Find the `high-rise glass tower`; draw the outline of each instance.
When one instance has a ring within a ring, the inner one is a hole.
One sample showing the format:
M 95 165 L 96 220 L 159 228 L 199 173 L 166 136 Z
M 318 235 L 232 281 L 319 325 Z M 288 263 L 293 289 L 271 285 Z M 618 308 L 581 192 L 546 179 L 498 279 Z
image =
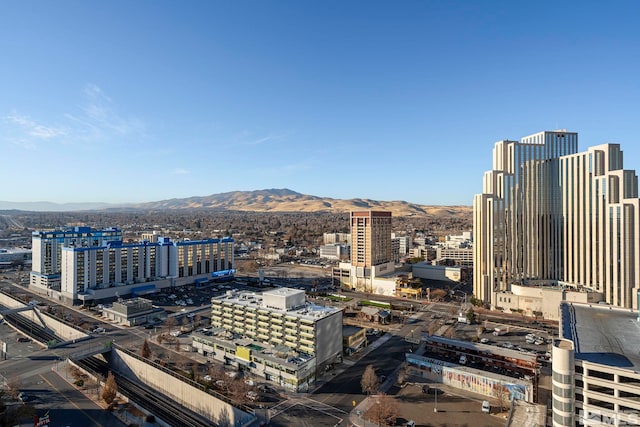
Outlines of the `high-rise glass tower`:
M 636 295 L 639 285 L 640 260 L 637 176 L 633 170 L 623 170 L 622 153 L 618 144 L 604 144 L 588 148 L 585 152 L 578 153 L 578 133 L 557 130 L 541 132 L 515 141 L 504 140 L 496 143 L 493 152 L 493 169 L 484 174 L 483 192 L 474 196 L 474 295 L 495 307 L 495 291 L 509 291 L 511 284 L 560 284 L 602 292 L 607 302 L 622 307 L 637 307 Z

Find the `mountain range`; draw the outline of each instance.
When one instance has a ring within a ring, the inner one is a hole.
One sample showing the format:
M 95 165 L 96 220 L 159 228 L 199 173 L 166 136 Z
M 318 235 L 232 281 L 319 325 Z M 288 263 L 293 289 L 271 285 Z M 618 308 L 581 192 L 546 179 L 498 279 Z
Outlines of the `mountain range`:
M 265 212 L 346 212 L 354 210 L 384 210 L 391 211 L 394 216 L 426 215 L 441 216 L 464 216 L 471 215 L 472 206 L 431 206 L 414 204 L 404 201 L 381 201 L 357 198 L 353 199 L 336 199 L 303 194 L 287 189 L 267 189 L 251 191 L 237 191 L 214 194 L 207 196 L 197 196 L 185 198 L 178 198 L 152 202 L 130 204 L 78 203 L 59 204 L 48 202 L 35 202 L 21 203 L 0 201 L 0 210 L 57 211 L 102 210 L 168 210 L 201 209 Z

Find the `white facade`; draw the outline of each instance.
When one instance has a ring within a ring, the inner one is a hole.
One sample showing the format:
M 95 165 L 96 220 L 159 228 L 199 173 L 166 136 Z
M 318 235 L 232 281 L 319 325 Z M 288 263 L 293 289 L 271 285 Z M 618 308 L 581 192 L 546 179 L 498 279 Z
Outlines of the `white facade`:
M 23 261 L 31 260 L 32 255 L 32 251 L 28 249 L 6 249 L 2 248 L 4 249 L 0 249 L 0 262 L 4 262 Z
M 537 280 L 560 281 L 602 293 L 606 301 L 617 306 L 638 308 L 634 295 L 640 287 L 640 248 L 638 244 L 640 233 L 640 216 L 636 172 L 623 169 L 622 152 L 618 144 L 605 144 L 592 147 L 581 153 L 577 152 L 578 137 L 576 133 L 560 130 L 541 132 L 524 138 L 520 141 L 500 141 L 495 144 L 492 170 L 484 173 L 483 192 L 474 197 L 474 293 L 476 297 L 494 306 L 497 292 L 508 291 L 513 283 L 527 284 Z
M 351 233 L 323 233 L 323 244 L 327 245 L 339 243 L 349 244 L 351 241 Z
M 286 382 L 284 385 L 296 390 L 305 389 L 326 366 L 340 361 L 342 351 L 342 310 L 335 308 L 306 303 L 304 291 L 285 288 L 281 288 L 259 294 L 248 292 L 228 291 L 226 296 L 211 298 L 211 324 L 213 328 L 219 328 L 250 342 L 242 344 L 245 360 L 264 363 L 263 357 L 257 352 L 248 355 L 249 343 L 257 344 L 252 348 L 263 347 L 273 348 L 275 352 L 286 354 L 294 353 L 299 354 L 304 363 L 300 364 L 301 371 L 290 372 L 285 378 L 280 372 L 280 381 Z
M 408 255 L 412 247 L 412 240 L 411 236 L 396 235 L 396 232 L 391 234 L 392 239 L 397 241 L 398 249 L 398 255 L 401 257 Z
M 591 303 L 595 304 L 602 301 L 602 294 L 595 292 L 584 290 L 579 290 L 564 286 L 532 286 L 512 285 L 510 291 L 500 292 L 496 293 L 496 308 L 508 313 L 513 312 L 522 313 L 527 316 L 538 316 L 550 320 L 559 320 L 559 307 L 562 302 Z
M 72 302 L 106 298 L 148 291 L 145 287 L 161 287 L 178 286 L 192 283 L 196 280 L 211 278 L 215 272 L 233 271 L 233 239 L 229 238 L 174 242 L 167 238 L 160 238 L 154 243 L 146 241 L 132 244 L 122 244 L 122 241 L 105 241 L 102 245 L 90 246 L 64 246 L 60 248 L 60 288 L 55 290 L 61 299 Z
M 122 231 L 116 228 L 107 228 L 100 230 L 93 229 L 89 227 L 75 227 L 62 230 L 42 231 L 36 231 L 32 233 L 32 270 L 30 276 L 30 286 L 42 289 L 49 289 L 60 290 L 62 258 L 62 247 L 97 247 L 102 246 L 109 242 L 122 242 Z
M 422 262 L 411 265 L 413 277 L 431 280 L 450 281 L 459 282 L 461 278 L 461 271 L 460 267 L 453 267 L 432 265 L 426 262 Z
M 333 244 L 327 244 L 320 246 L 319 251 L 319 255 L 321 258 L 332 259 L 337 260 L 349 257 L 349 245 L 342 243 L 335 243 Z
M 446 248 L 436 247 L 436 258 L 438 261 L 449 260 L 453 260 L 457 266 L 461 266 L 468 267 L 473 266 L 473 249 L 469 248 Z

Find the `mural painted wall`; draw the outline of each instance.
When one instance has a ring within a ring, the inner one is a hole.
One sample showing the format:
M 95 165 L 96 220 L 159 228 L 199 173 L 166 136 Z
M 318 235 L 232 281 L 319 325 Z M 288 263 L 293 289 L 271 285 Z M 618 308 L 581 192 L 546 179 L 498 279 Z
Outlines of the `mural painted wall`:
M 426 377 L 461 390 L 472 392 L 500 400 L 509 401 L 513 399 L 533 402 L 533 387 L 531 382 L 495 374 L 490 374 L 481 370 L 469 368 L 461 368 L 460 366 L 439 360 L 410 354 L 406 354 L 407 364 L 424 372 Z

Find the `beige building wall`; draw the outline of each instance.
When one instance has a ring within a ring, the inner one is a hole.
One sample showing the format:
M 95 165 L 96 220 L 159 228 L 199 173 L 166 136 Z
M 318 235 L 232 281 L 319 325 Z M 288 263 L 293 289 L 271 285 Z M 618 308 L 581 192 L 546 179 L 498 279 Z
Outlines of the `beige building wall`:
M 637 300 L 634 296 L 640 288 L 640 219 L 637 176 L 634 171 L 623 169 L 623 156 L 619 144 L 602 144 L 577 153 L 577 133 L 561 130 L 541 132 L 524 138 L 520 141 L 500 141 L 495 144 L 493 152 L 493 169 L 483 175 L 483 193 L 474 197 L 474 295 L 494 307 L 499 306 L 498 293 L 509 291 L 514 284 L 526 284 L 539 280 L 565 282 L 577 287 L 584 287 L 603 294 L 605 301 L 616 306 L 637 308 Z
M 602 294 L 595 292 L 577 291 L 569 289 L 563 289 L 559 287 L 541 286 L 530 286 L 512 285 L 511 291 L 496 293 L 496 307 L 500 307 L 506 312 L 522 310 L 522 313 L 527 316 L 535 316 L 534 312 L 542 313 L 543 318 L 549 320 L 559 320 L 559 306 L 561 302 L 593 303 L 597 303 L 602 300 Z

